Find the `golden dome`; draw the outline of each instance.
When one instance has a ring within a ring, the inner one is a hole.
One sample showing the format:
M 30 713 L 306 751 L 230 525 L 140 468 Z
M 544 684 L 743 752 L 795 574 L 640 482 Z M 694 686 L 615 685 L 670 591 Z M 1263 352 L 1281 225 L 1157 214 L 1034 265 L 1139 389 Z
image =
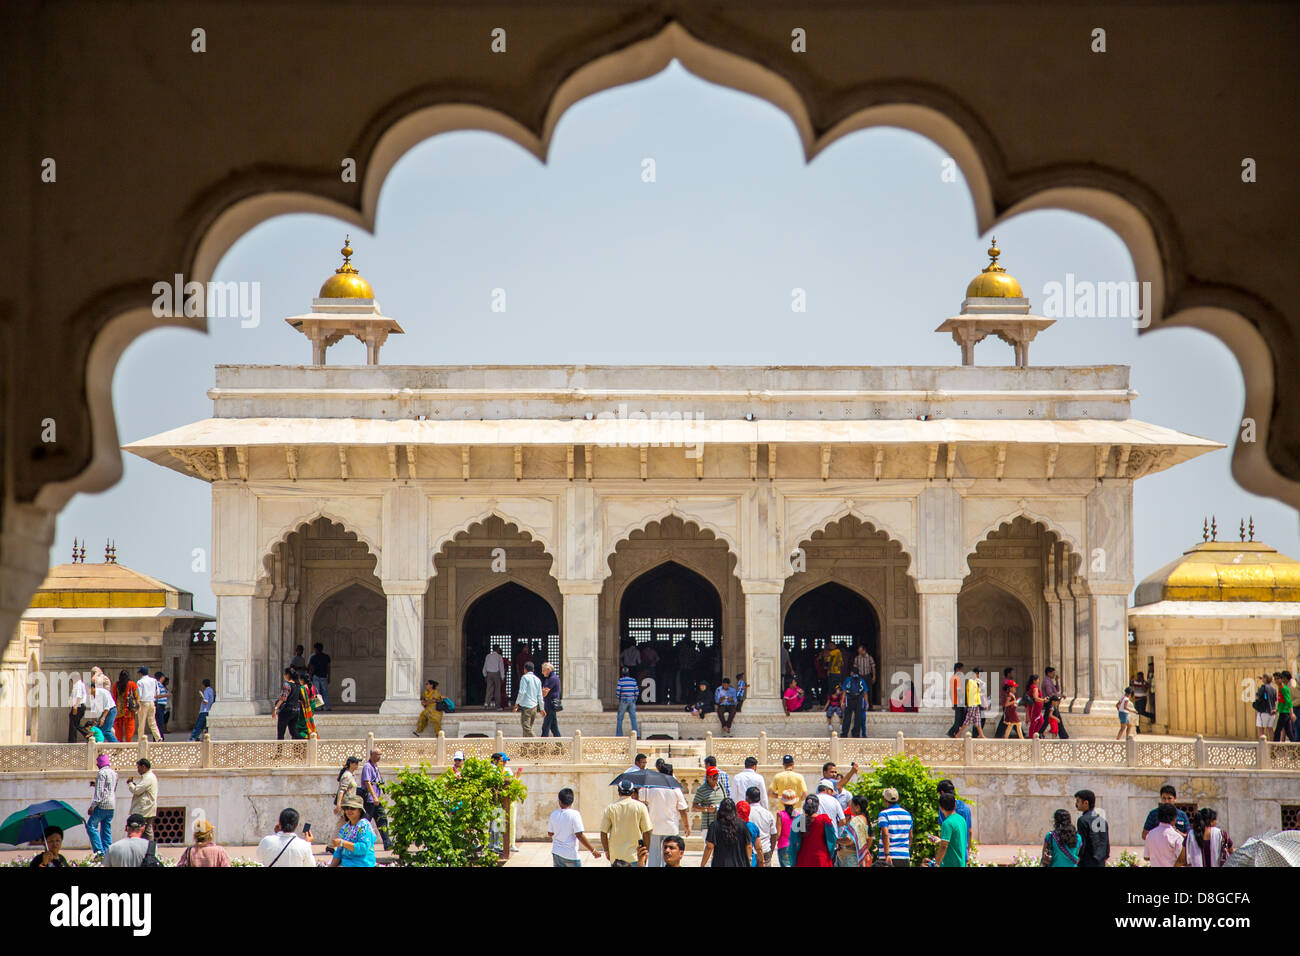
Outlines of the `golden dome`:
M 994 237 L 988 251 L 991 261 L 989 265 L 969 283 L 966 294 L 966 298 L 981 298 L 985 297 L 1002 298 L 1024 298 L 1020 284 L 996 262 L 1000 252 Z
M 335 270 L 335 274 L 328 278 L 322 286 L 319 294 L 319 298 L 347 298 L 374 299 L 374 292 L 370 285 L 349 262 L 354 250 L 350 246 L 350 238 L 345 236 L 345 245 L 341 250 L 344 260 L 342 266 Z
M 1163 601 L 1214 601 L 1291 602 L 1300 601 L 1300 563 L 1264 543 L 1252 541 L 1228 542 L 1206 541 L 1196 545 L 1179 558 L 1149 576 L 1138 586 L 1135 597 L 1135 606 Z

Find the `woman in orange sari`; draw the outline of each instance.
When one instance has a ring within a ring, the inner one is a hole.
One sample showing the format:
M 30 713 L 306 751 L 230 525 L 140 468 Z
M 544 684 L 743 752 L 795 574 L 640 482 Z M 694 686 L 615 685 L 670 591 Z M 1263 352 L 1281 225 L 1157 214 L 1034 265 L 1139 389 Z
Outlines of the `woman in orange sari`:
M 127 670 L 121 670 L 117 681 L 110 689 L 117 708 L 117 716 L 114 722 L 114 734 L 120 742 L 130 742 L 134 740 L 136 727 L 136 712 L 138 708 L 138 692 L 136 683 L 130 679 Z

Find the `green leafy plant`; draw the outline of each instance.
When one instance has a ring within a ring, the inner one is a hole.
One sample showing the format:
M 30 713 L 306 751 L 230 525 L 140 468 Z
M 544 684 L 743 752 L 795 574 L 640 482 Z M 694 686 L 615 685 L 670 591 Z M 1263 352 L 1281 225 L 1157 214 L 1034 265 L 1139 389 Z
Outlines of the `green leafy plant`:
M 934 846 L 926 837 L 931 834 L 938 836 L 940 827 L 937 785 L 939 777 L 916 757 L 896 754 L 875 765 L 866 774 L 859 774 L 849 786 L 851 793 L 867 798 L 872 821 L 876 820 L 885 805 L 882 795 L 884 789 L 893 787 L 899 794 L 899 804 L 913 816 L 911 855 L 913 865 L 920 865 L 934 856 Z
M 506 800 L 515 802 L 524 800 L 528 792 L 521 782 L 486 760 L 470 757 L 464 761 L 459 777 L 450 769 L 434 777 L 424 763 L 418 769 L 406 768 L 399 770 L 396 782 L 390 785 L 386 802 L 395 855 L 400 866 L 494 866 L 499 864 L 499 856 L 490 849 L 493 834 L 503 825 L 504 815 L 502 808 Z

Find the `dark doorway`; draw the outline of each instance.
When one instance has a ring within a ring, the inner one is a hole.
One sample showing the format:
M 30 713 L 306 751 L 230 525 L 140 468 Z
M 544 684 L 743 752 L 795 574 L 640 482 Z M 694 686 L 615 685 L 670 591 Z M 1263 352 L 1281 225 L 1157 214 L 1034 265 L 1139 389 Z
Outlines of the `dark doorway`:
M 507 582 L 479 597 L 467 611 L 463 624 L 465 675 L 465 703 L 471 706 L 485 706 L 486 684 L 482 666 L 490 648 L 495 648 L 506 661 L 506 678 L 502 686 L 501 707 L 513 699 L 524 662 L 530 660 L 539 676 L 542 663 L 549 660 L 562 674 L 560 630 L 554 610 L 546 600 L 534 592 L 514 582 Z
M 876 677 L 871 688 L 871 700 L 877 702 L 882 663 L 879 652 L 879 622 L 875 610 L 867 600 L 848 588 L 829 581 L 805 593 L 793 602 L 786 613 L 783 631 L 783 640 L 799 683 L 804 688 L 808 708 L 814 700 L 823 702 L 828 689 L 824 666 L 819 664 L 819 656 L 833 642 L 843 654 L 842 674 L 848 676 L 857 647 L 860 643 L 875 660 Z
M 670 560 L 639 576 L 625 589 L 620 604 L 620 668 L 627 665 L 643 687 L 641 699 L 646 703 L 670 704 L 692 699 L 691 690 L 696 682 L 706 681 L 712 689 L 719 682 L 722 672 L 721 649 L 721 598 L 708 579 Z

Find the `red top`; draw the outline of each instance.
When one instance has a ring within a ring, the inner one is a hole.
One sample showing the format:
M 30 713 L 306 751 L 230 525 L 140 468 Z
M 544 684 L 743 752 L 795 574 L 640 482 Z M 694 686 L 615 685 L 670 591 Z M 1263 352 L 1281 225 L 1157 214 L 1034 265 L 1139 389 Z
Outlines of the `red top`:
M 797 867 L 834 867 L 834 861 L 827 847 L 825 831 L 826 827 L 834 825 L 827 814 L 816 814 L 808 823 L 807 830 L 803 835 L 795 865 Z

